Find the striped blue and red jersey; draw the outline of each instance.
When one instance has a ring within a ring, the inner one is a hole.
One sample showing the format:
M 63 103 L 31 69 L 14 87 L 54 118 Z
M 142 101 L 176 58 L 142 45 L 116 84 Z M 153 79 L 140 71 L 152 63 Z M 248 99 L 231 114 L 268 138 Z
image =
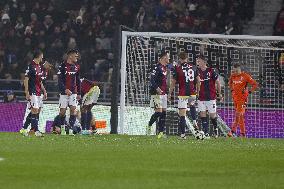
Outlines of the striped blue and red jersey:
M 173 78 L 174 79 L 176 80 L 179 85 L 179 96 L 187 96 L 196 95 L 196 87 L 195 87 L 197 80 L 198 73 L 197 71 L 197 67 L 189 63 L 188 63 L 184 62 L 186 63 L 181 63 L 177 65 L 175 65 L 172 72 Z
M 167 90 L 167 68 L 166 66 L 159 63 L 154 67 L 154 68 L 151 73 L 150 80 L 150 94 L 152 95 L 156 95 L 158 94 L 156 90 L 158 87 L 163 91 L 162 94 L 162 95 L 166 94 Z
M 91 88 L 95 86 L 95 82 L 88 80 L 84 78 L 82 79 L 81 80 L 81 95 L 83 96 L 90 91 Z
M 26 69 L 25 77 L 27 77 L 29 78 L 28 85 L 28 90 L 30 95 L 31 95 L 41 96 L 41 85 L 43 73 L 42 68 L 40 64 L 36 64 L 33 60 L 28 66 L 27 71 Z
M 201 101 L 205 101 L 216 100 L 216 81 L 218 78 L 218 74 L 216 70 L 212 68 L 205 68 L 207 69 L 203 71 L 200 69 L 198 69 L 198 74 L 200 78 L 201 86 L 200 84 L 199 99 Z
M 65 90 L 68 89 L 74 94 L 81 94 L 80 80 L 80 76 L 79 72 L 80 70 L 80 66 L 77 64 L 70 64 L 66 62 L 64 62 L 59 66 L 58 73 L 58 80 L 59 90 L 60 94 L 65 95 L 66 95 Z

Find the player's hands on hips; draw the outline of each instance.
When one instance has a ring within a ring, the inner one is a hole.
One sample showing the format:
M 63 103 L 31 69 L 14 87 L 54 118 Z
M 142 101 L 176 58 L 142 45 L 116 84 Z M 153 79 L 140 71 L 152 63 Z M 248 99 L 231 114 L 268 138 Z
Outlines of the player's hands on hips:
M 65 90 L 66 95 L 71 96 L 72 94 L 72 92 L 68 89 Z
M 159 87 L 156 89 L 156 90 L 159 95 L 161 95 L 163 92 Z

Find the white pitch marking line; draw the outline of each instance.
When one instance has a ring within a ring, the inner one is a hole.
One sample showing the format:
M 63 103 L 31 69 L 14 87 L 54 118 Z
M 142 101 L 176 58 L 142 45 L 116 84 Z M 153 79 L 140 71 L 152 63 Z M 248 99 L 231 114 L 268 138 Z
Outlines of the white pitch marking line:
M 0 161 L 3 161 L 5 159 L 1 157 L 0 156 Z

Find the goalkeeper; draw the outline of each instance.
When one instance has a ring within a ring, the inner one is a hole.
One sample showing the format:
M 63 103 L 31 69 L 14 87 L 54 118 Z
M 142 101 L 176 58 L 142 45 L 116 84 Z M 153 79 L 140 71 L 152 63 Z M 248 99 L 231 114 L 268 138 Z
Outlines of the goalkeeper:
M 81 118 L 82 134 L 84 135 L 88 135 L 92 133 L 92 132 L 90 129 L 90 127 L 92 119 L 93 116 L 91 111 L 93 107 L 97 102 L 100 92 L 100 91 L 99 87 L 94 84 L 96 83 L 89 80 L 83 78 L 82 80 L 81 78 L 81 91 L 83 98 L 82 97 L 81 108 Z
M 235 120 L 232 126 L 231 130 L 228 134 L 229 138 L 235 135 L 238 124 L 240 127 L 240 135 L 241 137 L 245 137 L 245 119 L 244 117 L 246 105 L 248 99 L 248 95 L 252 93 L 258 86 L 258 84 L 249 74 L 242 71 L 241 68 L 240 64 L 234 64 L 233 68 L 233 72 L 229 80 L 229 86 L 231 90 L 234 104 L 235 112 Z M 249 83 L 252 86 L 250 90 L 247 89 Z

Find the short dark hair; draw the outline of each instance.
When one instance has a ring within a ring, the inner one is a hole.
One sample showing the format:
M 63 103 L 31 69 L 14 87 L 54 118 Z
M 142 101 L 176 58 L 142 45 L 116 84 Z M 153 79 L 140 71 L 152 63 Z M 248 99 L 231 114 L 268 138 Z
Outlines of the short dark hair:
M 74 49 L 69 50 L 67 51 L 67 55 L 74 54 L 74 53 L 77 54 L 78 52 L 78 50 Z
M 35 50 L 33 54 L 33 58 L 39 58 L 41 54 L 42 54 L 44 53 L 40 50 Z
M 202 59 L 202 60 L 206 61 L 206 59 L 204 55 L 201 54 L 197 56 L 198 59 Z
M 165 50 L 162 50 L 160 54 L 159 58 L 162 58 L 168 54 Z
M 241 64 L 239 63 L 234 63 L 233 66 L 234 68 L 238 68 L 241 67 Z
M 178 55 L 178 56 L 181 60 L 185 60 L 187 57 L 188 59 L 188 57 L 187 53 L 183 52 L 180 52 Z

